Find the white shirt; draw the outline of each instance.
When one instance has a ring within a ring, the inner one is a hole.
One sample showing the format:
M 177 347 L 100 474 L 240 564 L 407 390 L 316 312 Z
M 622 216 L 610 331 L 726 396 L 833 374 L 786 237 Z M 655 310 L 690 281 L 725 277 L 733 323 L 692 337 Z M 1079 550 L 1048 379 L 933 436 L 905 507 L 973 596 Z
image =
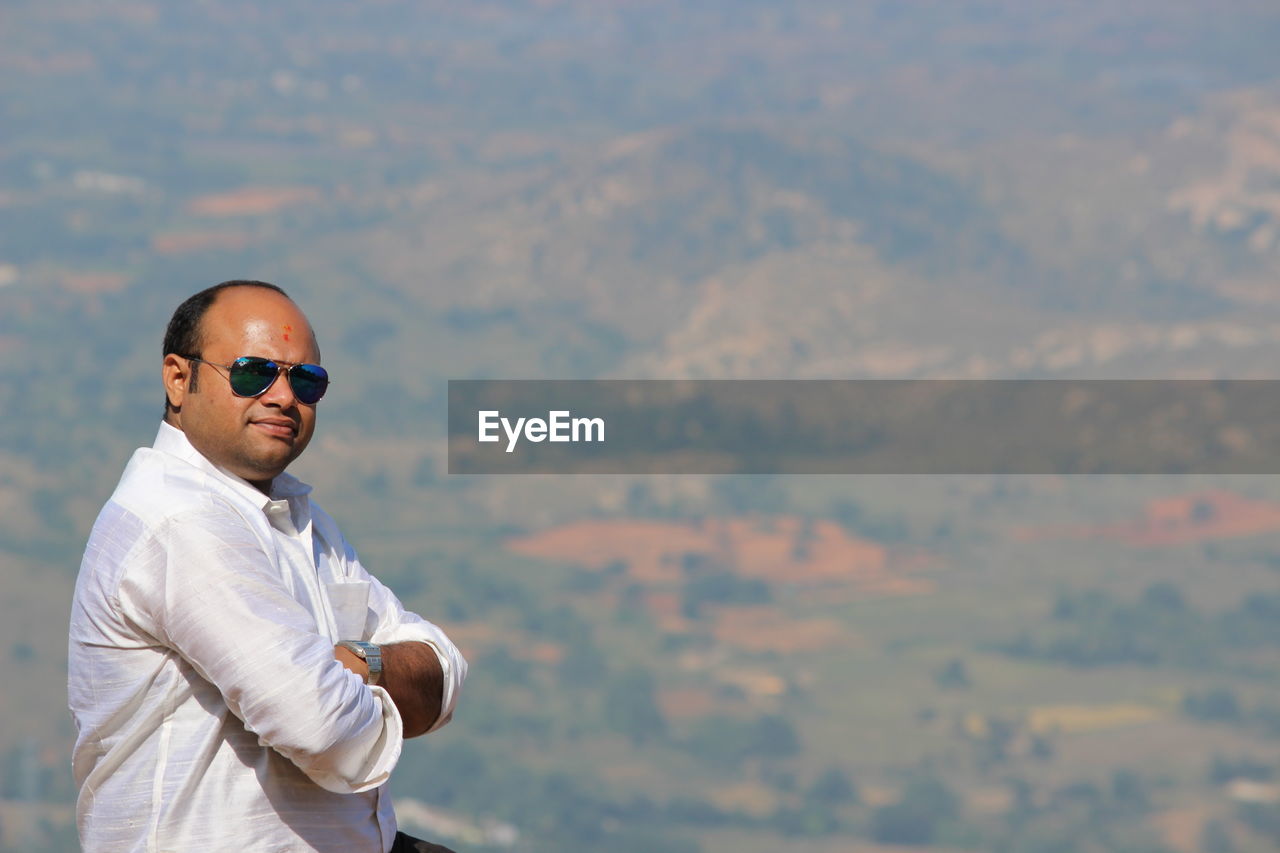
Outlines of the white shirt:
M 128 851 L 316 851 L 386 853 L 397 828 L 385 784 L 404 743 L 401 718 L 385 689 L 368 686 L 333 658 L 334 642 L 358 638 L 380 643 L 422 641 L 436 649 L 445 676 L 440 725 L 448 721 L 467 671 L 466 660 L 438 627 L 405 610 L 392 592 L 366 572 L 330 517 L 309 500 L 310 487 L 285 473 L 275 478 L 270 497 L 206 460 L 178 429 L 162 423 L 153 447 L 137 449 L 91 533 L 75 590 L 70 627 L 69 703 L 78 732 L 72 764 L 78 786 L 77 821 L 85 853 Z

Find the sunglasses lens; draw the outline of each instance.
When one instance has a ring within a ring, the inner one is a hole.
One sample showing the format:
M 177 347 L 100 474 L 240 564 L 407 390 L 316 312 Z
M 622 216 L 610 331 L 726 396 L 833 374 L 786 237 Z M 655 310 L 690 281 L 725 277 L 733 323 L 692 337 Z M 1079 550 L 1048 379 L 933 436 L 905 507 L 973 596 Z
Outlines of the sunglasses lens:
M 288 376 L 290 385 L 298 401 L 305 404 L 314 404 L 322 398 L 327 388 L 329 381 L 327 371 L 318 365 L 310 364 L 298 364 L 289 369 Z
M 233 392 L 239 396 L 254 397 L 264 392 L 272 383 L 278 374 L 278 366 L 270 360 L 253 357 L 240 357 L 229 368 L 229 380 Z

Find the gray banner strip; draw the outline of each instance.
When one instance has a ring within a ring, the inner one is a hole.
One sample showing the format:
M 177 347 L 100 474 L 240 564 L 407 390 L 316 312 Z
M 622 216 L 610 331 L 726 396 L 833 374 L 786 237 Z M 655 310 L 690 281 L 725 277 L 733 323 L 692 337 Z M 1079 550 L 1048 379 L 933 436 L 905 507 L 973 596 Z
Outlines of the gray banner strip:
M 454 380 L 449 382 L 449 473 L 454 474 L 583 473 L 810 474 L 1184 474 L 1280 473 L 1280 380 L 741 380 L 658 381 L 632 380 Z

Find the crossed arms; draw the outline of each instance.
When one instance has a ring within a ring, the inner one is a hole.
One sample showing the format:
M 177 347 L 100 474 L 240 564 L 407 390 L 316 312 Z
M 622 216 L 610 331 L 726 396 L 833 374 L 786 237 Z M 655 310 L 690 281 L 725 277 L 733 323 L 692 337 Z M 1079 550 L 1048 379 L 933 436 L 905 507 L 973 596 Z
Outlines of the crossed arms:
M 440 628 L 405 610 L 396 597 L 362 568 L 338 533 L 326 537 L 342 578 L 370 581 L 369 612 L 377 619 L 367 636 L 384 647 L 385 684 L 375 688 L 361 683 L 363 661 L 344 659 L 317 627 L 317 619 L 289 587 L 314 583 L 316 567 L 302 566 L 289 582 L 264 558 L 262 541 L 246 526 L 242 516 L 215 502 L 194 514 L 181 513 L 167 519 L 152 535 L 145 535 L 120 576 L 115 601 L 128 621 L 175 652 L 219 692 L 228 707 L 264 745 L 282 754 L 320 786 L 340 794 L 368 790 L 385 781 L 400 754 L 400 738 L 420 735 L 447 722 L 468 666 Z M 329 520 L 317 518 L 320 533 Z
M 433 727 L 440 715 L 443 693 L 443 670 L 435 650 L 424 642 L 404 642 L 382 646 L 383 673 L 380 684 L 386 689 L 402 718 L 404 738 L 415 737 L 426 733 Z M 335 658 L 349 670 L 366 680 L 368 675 L 367 663 L 345 647 L 335 647 Z

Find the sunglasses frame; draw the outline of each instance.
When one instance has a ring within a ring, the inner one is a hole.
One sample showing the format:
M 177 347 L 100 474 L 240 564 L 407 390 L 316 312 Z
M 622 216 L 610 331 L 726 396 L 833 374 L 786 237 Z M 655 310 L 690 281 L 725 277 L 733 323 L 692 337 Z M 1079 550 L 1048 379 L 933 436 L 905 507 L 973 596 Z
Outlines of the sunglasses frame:
M 327 370 L 318 364 L 304 363 L 287 363 L 268 358 L 256 356 L 242 356 L 237 358 L 229 365 L 215 363 L 195 356 L 179 355 L 189 361 L 203 363 L 215 368 L 220 368 L 227 371 L 225 375 L 233 395 L 243 398 L 256 398 L 267 392 L 278 380 L 281 374 L 285 374 L 291 391 L 298 402 L 307 405 L 315 405 L 326 393 L 330 383 Z M 250 364 L 261 364 L 264 368 L 268 365 L 275 367 L 275 373 L 260 390 L 252 394 L 242 394 L 237 389 L 231 374 L 239 367 L 246 367 Z M 318 396 L 314 400 L 306 401 L 295 384 L 293 371 L 298 368 L 317 369 L 323 376 L 324 380 Z

